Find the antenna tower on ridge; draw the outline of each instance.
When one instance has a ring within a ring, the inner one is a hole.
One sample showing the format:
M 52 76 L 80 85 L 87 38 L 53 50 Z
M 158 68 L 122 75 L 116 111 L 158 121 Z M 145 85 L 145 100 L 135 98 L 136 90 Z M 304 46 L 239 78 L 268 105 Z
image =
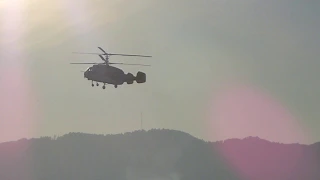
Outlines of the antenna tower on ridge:
M 140 120 L 141 130 L 143 130 L 143 125 L 142 112 L 140 114 Z

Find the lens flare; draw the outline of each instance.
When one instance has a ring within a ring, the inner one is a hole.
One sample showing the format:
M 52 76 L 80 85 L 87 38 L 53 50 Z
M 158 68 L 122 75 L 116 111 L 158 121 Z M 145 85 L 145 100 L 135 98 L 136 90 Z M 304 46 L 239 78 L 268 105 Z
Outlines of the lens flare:
M 211 110 L 212 114 L 211 122 L 214 129 L 213 133 L 215 138 L 222 139 L 232 138 L 236 137 L 259 136 L 260 138 L 267 139 L 272 141 L 288 143 L 304 142 L 308 141 L 305 132 L 294 116 L 284 108 L 281 104 L 271 97 L 261 91 L 245 86 L 241 86 L 239 87 L 229 88 L 225 91 L 217 95 L 213 102 L 213 105 Z
M 1 21 L 0 54 L 0 100 L 0 142 L 15 140 L 23 138 L 29 138 L 34 136 L 35 126 L 35 108 L 33 100 L 33 92 L 31 88 L 31 83 L 28 77 L 26 66 L 25 67 L 27 61 L 24 50 L 24 46 L 25 20 L 25 4 L 25 0 L 8 0 L 1 3 L 3 13 Z M 7 171 L 18 179 L 31 179 L 32 173 L 31 174 L 29 163 L 32 161 L 24 159 L 24 160 L 19 161 L 17 168 L 12 171 Z M 24 143 L 19 147 L 11 143 L 7 143 L 2 145 L 8 157 L 17 156 L 24 154 L 28 144 Z M 10 165 L 13 162 L 2 162 Z
M 23 137 L 31 137 L 33 132 L 35 118 L 33 96 L 31 88 L 31 83 L 28 77 L 27 70 L 25 64 L 27 61 L 24 50 L 23 33 L 25 32 L 24 25 L 24 15 L 25 5 L 23 0 L 12 0 L 3 2 L 3 12 L 1 22 L 1 33 L 2 35 L 0 39 L 1 44 L 0 65 L 0 70 L 1 74 L 0 81 L 0 94 L 1 98 L 0 105 L 0 117 L 1 121 L 0 130 L 0 141 L 19 139 Z
M 257 177 L 264 177 L 263 173 L 268 174 L 268 170 L 275 172 L 279 172 L 288 176 L 283 178 L 289 178 L 298 166 L 303 154 L 302 148 L 284 150 L 279 148 L 276 143 L 267 145 L 268 142 L 262 139 L 276 142 L 287 143 L 304 143 L 310 140 L 305 130 L 295 117 L 291 114 L 277 101 L 256 88 L 252 88 L 248 86 L 241 85 L 239 86 L 231 86 L 225 89 L 222 93 L 217 93 L 215 97 L 212 101 L 212 105 L 209 110 L 209 116 L 208 120 L 210 125 L 208 130 L 211 138 L 220 140 L 233 139 L 225 141 L 214 147 L 218 150 L 228 164 L 241 176 L 246 180 L 254 179 Z M 279 152 L 289 150 L 287 153 L 283 153 L 282 160 L 275 158 Z M 235 138 L 245 138 L 242 142 Z M 278 175 L 273 174 L 274 177 L 278 177 Z M 273 151 L 278 148 L 280 151 Z M 272 176 L 270 171 L 268 176 Z M 273 148 L 269 149 L 270 145 Z

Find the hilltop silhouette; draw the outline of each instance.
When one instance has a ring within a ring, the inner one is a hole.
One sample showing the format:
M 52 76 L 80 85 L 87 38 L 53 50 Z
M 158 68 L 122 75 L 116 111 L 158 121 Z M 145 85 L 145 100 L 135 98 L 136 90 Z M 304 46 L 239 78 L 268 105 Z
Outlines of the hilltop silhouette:
M 174 130 L 153 129 L 148 131 L 137 131 L 128 133 L 112 135 L 98 135 L 79 133 L 70 133 L 56 138 L 45 137 L 30 139 L 24 139 L 0 144 L 0 179 L 29 180 L 100 180 L 104 179 L 115 180 L 168 179 L 177 180 L 207 180 L 211 179 L 228 180 L 299 180 L 303 179 L 310 180 L 320 180 L 320 142 L 311 145 L 291 144 L 284 144 L 272 142 L 255 137 L 214 142 L 207 142 L 196 138 L 186 133 Z

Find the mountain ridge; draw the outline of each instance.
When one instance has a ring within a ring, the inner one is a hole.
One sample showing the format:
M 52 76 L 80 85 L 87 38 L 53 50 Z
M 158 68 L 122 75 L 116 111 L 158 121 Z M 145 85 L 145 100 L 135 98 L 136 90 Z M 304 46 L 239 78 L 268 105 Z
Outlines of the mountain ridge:
M 221 143 L 230 141 L 235 140 L 261 140 L 270 143 L 274 143 L 286 145 L 297 145 L 310 146 L 319 144 L 320 146 L 320 141 L 309 144 L 297 143 L 285 143 L 281 142 L 273 141 L 266 139 L 261 138 L 258 136 L 249 136 L 242 138 L 231 138 L 223 140 L 212 141 L 208 141 L 194 136 L 186 132 L 178 130 L 170 129 L 158 129 L 154 128 L 156 129 L 144 130 L 137 130 L 120 133 L 110 134 L 99 134 L 80 132 L 70 132 L 62 135 L 56 136 L 58 135 L 48 136 L 43 136 L 36 138 L 20 138 L 20 139 L 3 142 L 0 142 L 0 146 L 2 144 L 10 143 L 27 140 L 35 140 L 43 138 L 50 138 L 53 140 L 55 140 L 55 138 L 58 138 L 71 135 L 74 134 L 84 135 L 95 136 L 115 136 L 124 135 L 132 133 L 144 133 L 158 131 L 168 131 L 181 133 L 186 135 L 190 137 L 196 138 L 198 140 L 211 143 Z
M 0 179 L 31 180 L 43 179 L 52 180 L 75 180 L 98 179 L 135 180 L 145 179 L 160 180 L 180 180 L 213 179 L 244 180 L 299 180 L 303 179 L 314 180 L 320 180 L 320 143 L 312 145 L 288 144 L 275 143 L 255 137 L 251 137 L 212 142 L 202 140 L 182 131 L 163 129 L 152 129 L 147 131 L 142 130 L 124 133 L 100 135 L 75 132 L 55 137 L 44 137 L 18 140 L 0 144 Z

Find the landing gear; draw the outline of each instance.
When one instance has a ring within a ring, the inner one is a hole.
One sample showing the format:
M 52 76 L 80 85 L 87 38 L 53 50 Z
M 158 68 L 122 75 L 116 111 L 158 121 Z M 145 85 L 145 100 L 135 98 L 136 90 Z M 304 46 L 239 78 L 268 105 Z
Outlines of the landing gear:
M 94 81 L 92 81 L 91 86 L 94 87 L 95 85 L 94 86 Z M 99 84 L 100 83 L 96 82 L 96 86 L 99 86 Z M 105 83 L 103 88 L 104 90 L 105 88 Z
M 94 83 L 94 81 L 92 81 L 91 85 L 92 87 L 96 86 L 94 85 L 99 86 L 99 83 L 98 82 Z M 103 83 L 102 89 L 106 89 L 106 83 Z M 117 88 L 118 86 L 118 84 L 114 84 L 114 87 Z

